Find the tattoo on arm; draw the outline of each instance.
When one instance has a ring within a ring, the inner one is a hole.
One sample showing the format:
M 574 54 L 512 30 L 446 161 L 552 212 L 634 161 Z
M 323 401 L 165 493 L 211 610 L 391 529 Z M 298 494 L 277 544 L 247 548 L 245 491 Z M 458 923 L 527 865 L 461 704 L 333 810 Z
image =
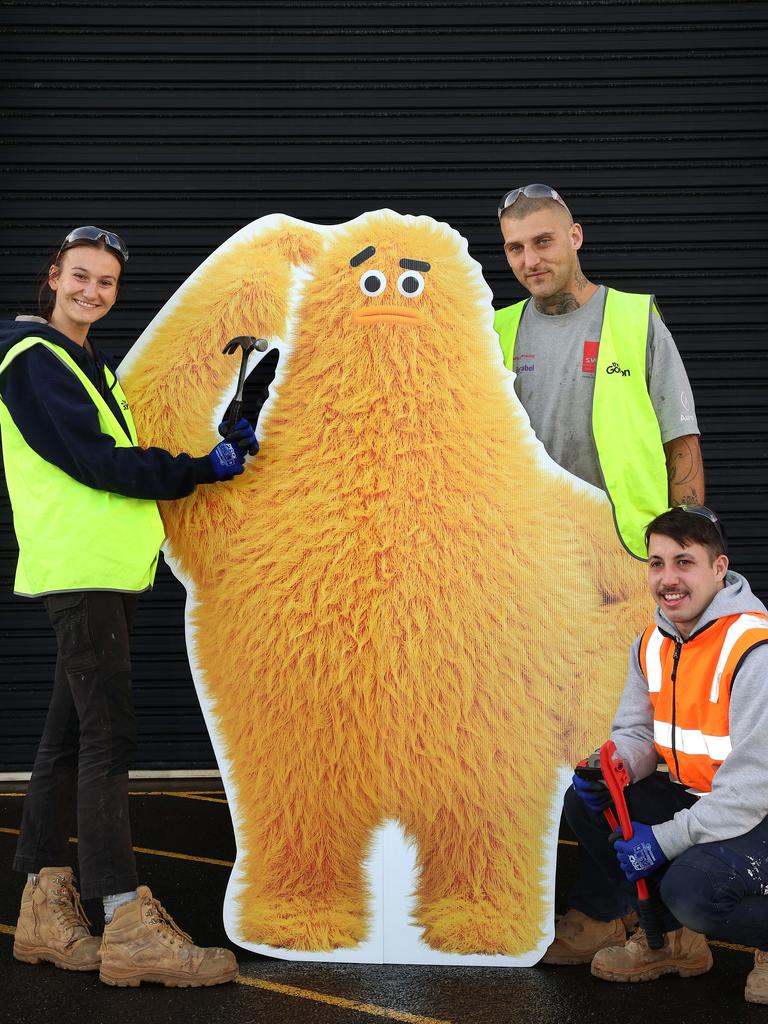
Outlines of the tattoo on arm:
M 686 494 L 681 496 L 675 501 L 674 505 L 698 505 L 702 504 L 695 489 L 690 494 Z
M 687 435 L 673 440 L 664 445 L 666 460 L 670 505 L 691 504 L 701 504 L 704 500 L 704 473 L 699 443 L 696 435 Z

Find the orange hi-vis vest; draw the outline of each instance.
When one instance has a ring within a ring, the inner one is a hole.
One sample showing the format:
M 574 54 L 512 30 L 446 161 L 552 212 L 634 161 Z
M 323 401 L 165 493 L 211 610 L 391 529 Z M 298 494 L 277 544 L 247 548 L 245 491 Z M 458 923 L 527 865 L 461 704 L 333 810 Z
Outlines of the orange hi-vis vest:
M 731 750 L 729 731 L 729 708 L 732 683 L 744 658 L 754 646 L 768 643 L 768 616 L 758 611 L 722 617 L 682 642 L 665 634 L 653 624 L 647 628 L 641 640 L 639 655 L 640 665 L 646 680 L 654 713 L 654 746 L 668 766 L 671 776 L 684 785 L 702 793 L 711 791 L 714 775 Z

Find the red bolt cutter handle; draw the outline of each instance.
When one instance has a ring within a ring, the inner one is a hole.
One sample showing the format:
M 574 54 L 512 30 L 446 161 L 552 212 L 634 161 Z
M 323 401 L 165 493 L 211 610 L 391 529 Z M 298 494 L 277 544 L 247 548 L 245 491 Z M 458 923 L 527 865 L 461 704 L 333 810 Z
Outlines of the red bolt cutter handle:
M 600 747 L 600 768 L 615 807 L 624 840 L 630 840 L 633 835 L 632 825 L 623 790 L 631 783 L 629 773 L 621 759 L 613 759 L 617 748 L 612 740 L 608 740 Z M 651 949 L 663 948 L 664 940 L 663 928 L 653 900 L 650 896 L 646 880 L 643 878 L 636 881 L 638 900 L 638 915 Z M 609 807 L 602 813 L 614 832 L 617 827 L 617 820 Z

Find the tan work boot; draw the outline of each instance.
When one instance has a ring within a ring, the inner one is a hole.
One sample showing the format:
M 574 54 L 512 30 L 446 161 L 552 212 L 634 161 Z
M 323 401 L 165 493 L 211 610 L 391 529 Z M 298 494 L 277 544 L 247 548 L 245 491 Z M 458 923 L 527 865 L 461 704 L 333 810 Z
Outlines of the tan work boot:
M 755 950 L 755 966 L 746 979 L 745 994 L 745 999 L 750 1002 L 768 1004 L 768 951 Z
M 148 887 L 138 886 L 136 899 L 117 908 L 110 923 L 105 926 L 101 952 L 100 980 L 108 985 L 137 987 L 143 981 L 160 983 L 168 987 L 194 987 L 214 985 L 234 980 L 238 974 L 238 965 L 231 951 L 220 948 L 200 948 L 193 944 L 191 938 L 178 927 L 168 913 L 153 896 Z
M 41 869 L 37 882 L 28 880 L 23 891 L 13 950 L 14 958 L 23 962 L 35 964 L 45 961 L 54 963 L 57 968 L 78 971 L 92 971 L 98 969 L 100 964 L 99 950 L 101 942 L 100 938 L 91 936 L 89 930 L 90 923 L 84 914 L 79 895 L 74 885 L 72 868 L 67 867 Z
M 557 921 L 555 929 L 555 938 L 545 953 L 540 963 L 554 965 L 565 965 L 589 963 L 597 951 L 605 947 L 623 944 L 627 938 L 623 919 L 620 918 L 606 922 L 593 919 L 572 907 Z
M 676 973 L 682 977 L 690 977 L 705 973 L 712 968 L 712 956 L 705 936 L 684 927 L 665 934 L 663 947 L 658 950 L 649 949 L 644 929 L 638 929 L 624 945 L 606 948 L 598 952 L 593 959 L 591 969 L 592 974 L 607 981 L 628 982 L 654 980 L 664 974 Z

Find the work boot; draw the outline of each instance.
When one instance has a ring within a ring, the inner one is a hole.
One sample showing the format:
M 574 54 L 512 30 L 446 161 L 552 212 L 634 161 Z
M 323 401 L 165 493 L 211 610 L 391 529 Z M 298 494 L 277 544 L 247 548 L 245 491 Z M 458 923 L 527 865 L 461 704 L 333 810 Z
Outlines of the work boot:
M 755 949 L 755 966 L 746 979 L 745 994 L 746 1001 L 764 1004 L 768 1003 L 768 951 Z
M 544 964 L 557 965 L 565 965 L 589 963 L 597 951 L 605 947 L 625 943 L 626 935 L 624 921 L 620 918 L 605 922 L 591 918 L 572 907 L 557 921 L 555 929 L 555 938 L 548 948 L 540 962 Z
M 234 980 L 238 974 L 238 966 L 233 953 L 221 948 L 200 948 L 194 945 L 190 937 L 179 928 L 168 913 L 154 897 L 147 886 L 138 886 L 136 899 L 117 908 L 110 923 L 105 926 L 101 952 L 100 980 L 108 985 L 137 987 L 143 981 L 160 983 L 168 987 L 194 987 L 214 985 Z
M 592 961 L 591 971 L 593 975 L 607 981 L 630 982 L 654 980 L 664 974 L 676 973 L 682 977 L 690 977 L 705 973 L 712 968 L 712 956 L 705 936 L 684 927 L 665 934 L 663 947 L 655 951 L 649 948 L 645 931 L 639 928 L 624 945 L 606 948 L 596 953 Z
M 90 923 L 84 913 L 74 882 L 72 868 L 42 868 L 36 881 L 28 880 L 23 891 L 13 950 L 14 959 L 33 964 L 47 961 L 62 969 L 78 971 L 96 971 L 100 964 L 99 950 L 101 942 L 100 938 L 91 936 L 89 930 Z

